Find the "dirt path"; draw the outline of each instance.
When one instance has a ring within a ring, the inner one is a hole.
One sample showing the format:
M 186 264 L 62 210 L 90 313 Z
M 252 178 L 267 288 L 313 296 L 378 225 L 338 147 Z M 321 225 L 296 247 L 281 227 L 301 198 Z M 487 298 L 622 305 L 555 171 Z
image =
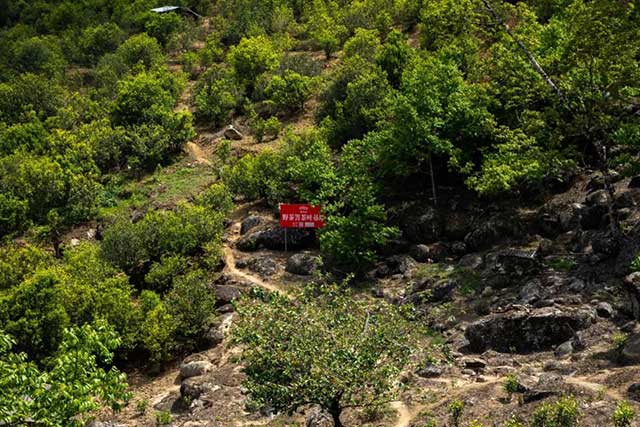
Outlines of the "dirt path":
M 403 401 L 395 401 L 391 403 L 391 407 L 396 410 L 398 414 L 398 418 L 393 427 L 409 427 L 415 416 L 419 411 L 418 409 L 411 411 Z
M 240 222 L 236 222 L 231 226 L 231 230 L 229 236 L 229 241 L 224 244 L 223 250 L 225 265 L 224 271 L 231 276 L 235 277 L 271 292 L 276 292 L 289 298 L 292 298 L 286 291 L 274 284 L 268 283 L 256 275 L 251 274 L 238 269 L 236 265 L 234 250 L 232 249 L 232 245 L 239 240 L 241 224 Z
M 184 150 L 196 163 L 201 164 L 207 165 L 211 165 L 211 161 L 209 160 L 204 152 L 200 146 L 193 142 L 187 142 L 185 145 Z

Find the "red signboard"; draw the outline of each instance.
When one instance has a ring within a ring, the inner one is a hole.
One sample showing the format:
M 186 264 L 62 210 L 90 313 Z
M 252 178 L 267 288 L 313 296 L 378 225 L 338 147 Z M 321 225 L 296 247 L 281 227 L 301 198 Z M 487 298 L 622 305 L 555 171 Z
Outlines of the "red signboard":
M 321 207 L 307 204 L 280 204 L 280 226 L 283 228 L 320 228 L 324 227 L 324 222 L 321 216 Z

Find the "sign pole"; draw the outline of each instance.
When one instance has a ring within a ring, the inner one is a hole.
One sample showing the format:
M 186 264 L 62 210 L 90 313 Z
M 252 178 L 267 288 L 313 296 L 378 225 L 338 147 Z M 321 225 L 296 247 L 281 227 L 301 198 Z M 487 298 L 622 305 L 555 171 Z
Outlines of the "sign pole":
M 285 247 L 285 254 L 287 251 L 287 232 L 288 228 L 285 228 L 284 233 L 285 243 L 284 241 L 285 245 L 284 245 Z

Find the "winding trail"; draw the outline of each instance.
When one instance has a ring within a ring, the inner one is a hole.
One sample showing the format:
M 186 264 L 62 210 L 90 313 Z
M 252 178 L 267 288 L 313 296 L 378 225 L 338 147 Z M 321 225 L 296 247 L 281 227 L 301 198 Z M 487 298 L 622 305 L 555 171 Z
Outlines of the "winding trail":
M 230 275 L 230 276 L 238 278 L 270 292 L 276 292 L 290 299 L 293 299 L 286 291 L 274 284 L 269 283 L 257 276 L 238 269 L 236 266 L 236 260 L 232 245 L 239 240 L 241 224 L 240 222 L 235 222 L 231 227 L 229 241 L 224 244 L 223 251 L 225 266 L 223 271 Z
M 392 408 L 396 410 L 398 414 L 398 418 L 393 427 L 409 427 L 411 423 L 415 416 L 414 411 L 411 411 L 404 402 L 400 401 L 395 401 L 391 403 Z

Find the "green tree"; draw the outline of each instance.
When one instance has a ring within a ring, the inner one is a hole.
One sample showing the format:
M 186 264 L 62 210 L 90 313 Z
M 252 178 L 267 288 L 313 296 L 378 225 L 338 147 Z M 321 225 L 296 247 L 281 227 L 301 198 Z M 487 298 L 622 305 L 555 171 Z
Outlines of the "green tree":
M 238 45 L 232 47 L 227 54 L 227 62 L 233 67 L 237 79 L 247 86 L 247 94 L 252 95 L 256 79 L 263 73 L 276 69 L 280 62 L 280 54 L 270 39 L 264 36 L 258 36 L 249 38 L 243 38 Z
M 94 326 L 86 325 L 65 330 L 62 341 L 55 357 L 51 360 L 49 369 L 40 369 L 30 362 L 25 354 L 11 352 L 13 341 L 11 337 L 0 331 L 0 423 L 11 425 L 63 425 L 75 427 L 83 426 L 87 420 L 87 414 L 97 410 L 104 406 L 110 406 L 117 409 L 129 397 L 126 391 L 126 376 L 114 368 L 108 369 L 102 368 L 111 364 L 114 350 L 119 346 L 119 338 L 105 323 L 99 323 Z
M 355 298 L 334 286 L 318 289 L 307 289 L 294 300 L 278 295 L 269 295 L 265 301 L 243 300 L 238 306 L 239 319 L 234 332 L 235 339 L 244 345 L 243 357 L 247 378 L 245 385 L 252 399 L 259 404 L 273 406 L 274 410 L 291 413 L 300 407 L 311 404 L 317 404 L 330 413 L 336 426 L 342 426 L 341 415 L 346 407 L 371 407 L 393 400 L 396 380 L 412 352 L 410 327 L 394 308 L 383 302 L 371 303 Z
M 215 305 L 216 301 L 215 294 L 211 287 L 207 273 L 203 271 L 192 271 L 183 276 L 176 279 L 173 288 L 167 295 L 165 303 L 175 322 L 175 328 L 176 340 L 185 348 L 191 350 L 197 349 L 202 344 L 202 340 L 215 315 Z
M 196 86 L 194 99 L 195 115 L 198 120 L 204 120 L 209 121 L 215 126 L 220 126 L 224 125 L 238 105 L 242 94 L 241 90 L 238 86 L 230 70 L 220 65 L 214 65 L 205 72 L 199 80 Z
M 310 95 L 311 89 L 311 79 L 296 72 L 287 69 L 281 77 L 277 75 L 272 77 L 265 90 L 267 97 L 281 110 L 288 112 L 295 112 L 303 110 L 306 101 Z

